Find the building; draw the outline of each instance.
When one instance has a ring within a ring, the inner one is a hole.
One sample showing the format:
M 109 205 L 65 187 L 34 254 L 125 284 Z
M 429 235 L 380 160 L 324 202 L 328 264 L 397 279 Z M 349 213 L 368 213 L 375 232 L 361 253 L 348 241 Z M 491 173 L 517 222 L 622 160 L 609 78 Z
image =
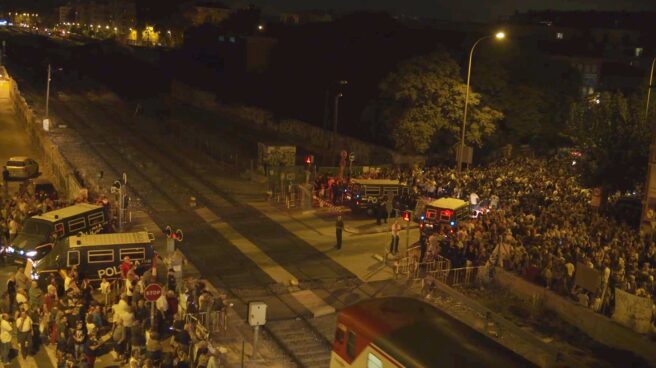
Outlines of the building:
M 114 29 L 124 32 L 130 28 L 136 26 L 136 4 L 134 0 L 117 0 L 95 1 L 78 1 L 59 7 L 59 23 L 75 23 L 85 27 L 90 27 Z
M 541 49 L 548 57 L 566 61 L 581 73 L 582 78 L 581 95 L 592 95 L 601 90 L 635 90 L 644 82 L 649 70 L 652 58 L 656 55 L 654 42 L 645 36 L 650 33 L 650 21 L 656 18 L 656 14 L 643 12 L 639 13 L 582 11 L 565 12 L 561 11 L 537 11 L 517 14 L 511 18 L 508 25 L 509 33 L 516 37 L 528 37 L 539 43 Z
M 322 11 L 307 11 L 305 12 L 292 12 L 282 13 L 280 16 L 280 22 L 284 24 L 293 25 L 300 25 L 304 24 L 313 23 L 332 22 L 334 17 L 330 14 Z
M 217 25 L 228 19 L 233 12 L 233 10 L 219 3 L 200 3 L 193 6 L 191 11 L 186 14 L 186 18 L 190 21 L 191 24 L 197 26 L 203 24 L 212 24 Z
M 257 73 L 265 71 L 269 67 L 271 60 L 271 52 L 278 42 L 275 38 L 259 36 L 250 36 L 220 35 L 216 46 L 218 50 L 218 54 L 226 71 Z

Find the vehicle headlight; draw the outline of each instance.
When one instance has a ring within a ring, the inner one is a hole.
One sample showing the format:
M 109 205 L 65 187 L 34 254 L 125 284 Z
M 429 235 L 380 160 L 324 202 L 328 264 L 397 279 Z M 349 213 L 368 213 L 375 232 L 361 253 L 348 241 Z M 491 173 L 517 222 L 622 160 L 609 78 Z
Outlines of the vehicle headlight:
M 23 250 L 19 250 L 18 253 L 18 254 L 23 255 L 24 255 L 24 251 Z
M 37 253 L 37 251 L 33 250 L 31 251 L 29 251 L 24 254 L 28 257 L 34 257 Z
M 7 253 L 14 253 L 15 251 L 16 250 L 12 247 L 10 246 L 8 247 L 7 248 Z

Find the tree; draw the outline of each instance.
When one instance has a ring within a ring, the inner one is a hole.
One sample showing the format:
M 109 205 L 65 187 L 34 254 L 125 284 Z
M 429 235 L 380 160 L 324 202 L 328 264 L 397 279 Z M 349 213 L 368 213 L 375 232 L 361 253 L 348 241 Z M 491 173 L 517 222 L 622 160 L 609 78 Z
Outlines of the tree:
M 566 133 L 571 142 L 581 149 L 583 154 L 580 165 L 584 182 L 591 187 L 601 187 L 604 196 L 617 191 L 635 190 L 636 185 L 643 182 L 644 178 L 648 154 L 648 148 L 651 135 L 650 129 L 644 117 L 643 100 L 636 96 L 629 98 L 619 93 L 603 93 L 597 100 L 587 101 L 582 101 L 572 104 L 568 121 Z
M 448 135 L 450 143 L 455 144 L 459 139 L 462 120 L 466 88 L 460 75 L 459 67 L 447 53 L 439 51 L 426 56 L 416 57 L 401 64 L 398 69 L 387 76 L 379 85 L 382 97 L 391 101 L 383 113 L 389 125 L 393 143 L 398 150 L 408 153 L 423 153 L 428 151 L 439 136 Z M 503 117 L 502 113 L 490 107 L 480 105 L 480 94 L 470 91 L 468 121 L 466 133 L 466 142 L 481 146 L 485 137 L 491 135 L 496 127 L 496 122 Z

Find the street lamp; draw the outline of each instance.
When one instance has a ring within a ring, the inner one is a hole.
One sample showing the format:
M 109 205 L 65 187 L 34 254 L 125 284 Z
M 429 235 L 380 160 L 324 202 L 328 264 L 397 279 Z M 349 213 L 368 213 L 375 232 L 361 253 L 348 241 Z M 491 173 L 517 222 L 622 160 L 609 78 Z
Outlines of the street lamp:
M 648 87 L 648 90 L 646 104 L 646 108 L 645 119 L 649 118 L 648 117 L 649 108 L 650 100 L 651 90 L 653 87 L 654 65 L 655 67 L 656 62 L 656 58 L 655 57 L 652 61 L 650 75 Z
M 45 113 L 45 117 L 48 118 L 49 116 L 49 107 L 50 87 L 52 70 L 51 69 L 51 64 L 48 64 L 47 75 L 47 83 L 46 96 Z M 56 69 L 59 71 L 64 70 L 61 68 Z
M 328 122 L 329 120 L 328 115 L 330 100 L 330 96 L 332 91 L 334 87 L 339 86 L 343 86 L 348 84 L 348 80 L 338 80 L 340 81 L 335 81 L 330 84 L 327 89 L 325 95 L 324 118 L 324 122 L 323 126 L 326 131 L 328 128 Z
M 464 156 L 465 136 L 467 116 L 468 101 L 469 97 L 470 83 L 471 71 L 473 55 L 475 49 L 478 44 L 482 41 L 489 38 L 495 38 L 501 40 L 505 38 L 505 32 L 498 32 L 493 35 L 488 35 L 480 38 L 475 42 L 471 48 L 469 56 L 468 69 L 466 85 L 466 91 L 464 107 L 463 120 L 461 130 L 461 135 L 458 159 L 457 162 L 457 171 L 459 175 L 462 169 L 462 164 Z

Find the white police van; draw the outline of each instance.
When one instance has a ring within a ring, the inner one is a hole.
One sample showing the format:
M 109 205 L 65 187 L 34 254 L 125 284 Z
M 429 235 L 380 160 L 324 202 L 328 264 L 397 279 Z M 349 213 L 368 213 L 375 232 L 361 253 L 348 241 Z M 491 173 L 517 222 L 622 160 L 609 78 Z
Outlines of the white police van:
M 82 234 L 59 240 L 54 248 L 44 257 L 32 262 L 33 272 L 40 280 L 45 279 L 44 275 L 55 273 L 77 266 L 79 274 L 91 281 L 98 281 L 103 278 L 112 279 L 121 278 L 120 265 L 125 257 L 129 257 L 133 264 L 138 263 L 138 273 L 151 268 L 153 263 L 154 253 L 153 245 L 154 235 L 145 231 L 140 232 L 101 234 Z
M 10 245 L 5 249 L 7 254 L 16 257 L 18 261 L 28 258 L 35 260 L 45 256 L 52 248 L 56 240 L 83 233 L 99 233 L 107 230 L 108 220 L 103 206 L 82 203 L 58 209 L 28 218 L 24 222 L 21 231 Z

